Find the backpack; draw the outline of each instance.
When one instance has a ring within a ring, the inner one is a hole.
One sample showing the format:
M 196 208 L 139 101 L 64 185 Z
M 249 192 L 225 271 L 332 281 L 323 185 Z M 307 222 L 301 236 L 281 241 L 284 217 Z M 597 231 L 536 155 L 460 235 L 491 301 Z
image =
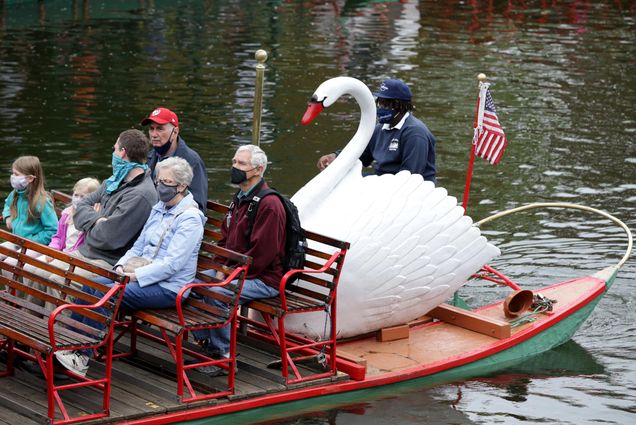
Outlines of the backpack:
M 281 194 L 273 189 L 269 188 L 261 191 L 253 197 L 248 208 L 248 230 L 246 234 L 247 240 L 249 241 L 260 201 L 266 196 L 271 195 L 276 195 L 280 200 L 286 212 L 286 235 L 283 265 L 284 272 L 294 269 L 302 269 L 304 265 L 307 248 L 307 243 L 305 233 L 301 225 L 297 208 L 289 198 Z

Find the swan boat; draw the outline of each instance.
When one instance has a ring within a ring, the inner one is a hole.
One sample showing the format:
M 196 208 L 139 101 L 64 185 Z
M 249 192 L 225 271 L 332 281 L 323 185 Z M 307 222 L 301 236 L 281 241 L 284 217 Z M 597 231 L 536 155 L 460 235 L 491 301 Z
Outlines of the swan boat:
M 113 363 L 110 417 L 83 422 L 93 424 L 124 424 L 153 425 L 177 423 L 200 424 L 250 424 L 306 412 L 313 412 L 443 383 L 486 376 L 518 364 L 567 342 L 589 316 L 603 296 L 612 286 L 621 267 L 629 259 L 633 243 L 630 229 L 614 216 L 599 210 L 574 204 L 542 203 L 527 205 L 499 213 L 475 223 L 461 215 L 453 218 L 459 229 L 469 226 L 474 249 L 468 258 L 477 258 L 464 273 L 470 282 L 463 290 L 472 290 L 471 281 L 481 278 L 510 288 L 510 295 L 492 303 L 472 308 L 441 304 L 436 300 L 398 321 L 388 321 L 381 329 L 357 334 L 338 342 L 336 360 L 338 371 L 336 376 L 287 385 L 281 382 L 280 371 L 268 368 L 278 359 L 276 348 L 246 337 L 238 341 L 239 356 L 234 395 L 226 397 L 184 404 L 176 401 L 174 368 L 171 356 L 152 340 L 137 341 L 138 352 L 134 358 L 119 360 Z M 546 282 L 538 289 L 522 290 L 523 284 L 514 282 L 488 266 L 480 267 L 499 252 L 479 234 L 478 228 L 507 215 L 540 208 L 569 208 L 597 214 L 621 227 L 627 236 L 626 252 L 618 262 L 587 276 L 579 276 L 563 282 Z M 28 425 L 46 423 L 47 398 L 44 380 L 27 371 L 17 369 L 15 375 L 4 378 L 0 391 L 0 423 Z M 320 176 L 293 197 L 311 227 L 329 232 L 309 212 L 313 197 L 326 187 Z M 66 403 L 74 417 L 101 404 L 101 395 L 86 388 L 78 388 Z M 408 279 L 398 279 L 402 283 L 394 286 L 403 293 L 414 287 L 419 295 L 435 292 L 431 285 L 437 275 L 433 269 L 428 275 L 422 276 L 424 284 L 407 287 Z M 354 161 L 339 161 L 326 169 L 333 175 L 339 173 L 356 177 L 361 169 Z M 201 375 L 193 384 L 207 389 L 225 385 L 226 378 Z M 445 191 L 428 187 L 429 195 L 436 192 L 446 211 L 456 211 L 456 203 L 448 199 Z M 435 252 L 454 238 L 447 236 L 418 252 Z M 424 185 L 411 176 L 403 175 L 396 177 Z M 445 285 L 454 291 L 453 279 L 444 278 Z M 447 248 L 448 258 L 452 258 L 460 250 Z M 309 370 L 321 369 L 321 364 L 305 364 Z M 360 153 L 350 150 L 348 157 L 356 159 Z M 407 244 L 412 248 L 421 243 L 421 238 Z M 92 369 L 104 366 L 93 361 Z M 436 268 L 448 268 L 438 261 Z M 393 294 L 386 299 L 396 299 L 401 296 Z M 375 291 L 376 298 L 381 298 L 381 291 Z
M 376 332 L 341 341 L 337 348 L 338 376 L 291 385 L 280 383 L 280 370 L 269 370 L 265 364 L 278 358 L 267 347 L 255 345 L 253 341 L 239 341 L 239 355 L 234 395 L 224 398 L 185 404 L 177 403 L 174 394 L 174 372 L 170 370 L 171 357 L 150 341 L 138 345 L 139 352 L 134 359 L 113 362 L 113 382 L 110 417 L 85 422 L 92 424 L 124 423 L 142 425 L 180 423 L 207 425 L 220 424 L 250 424 L 348 405 L 440 384 L 473 378 L 483 378 L 510 367 L 521 364 L 567 342 L 592 312 L 605 293 L 610 289 L 622 265 L 627 261 L 632 249 L 632 236 L 626 225 L 607 213 L 574 204 L 532 204 L 501 213 L 476 223 L 480 225 L 514 212 L 537 208 L 567 207 L 594 212 L 613 221 L 623 228 L 627 236 L 626 252 L 619 262 L 590 275 L 548 285 L 531 291 L 532 299 L 539 305 L 514 319 L 505 316 L 506 306 L 510 309 L 511 296 L 480 307 L 465 310 L 444 305 L 433 310 L 430 315 L 405 324 L 405 333 L 384 339 Z M 44 380 L 17 368 L 15 376 L 4 378 L 0 393 L 0 423 L 28 425 L 45 423 L 46 394 Z M 79 411 L 98 405 L 100 395 L 87 389 L 78 389 L 66 406 Z M 519 285 L 500 275 L 495 279 L 479 272 L 477 276 L 508 286 L 518 294 Z M 195 383 L 204 387 L 226 384 L 223 377 L 211 378 L 204 376 Z M 476 289 L 469 284 L 463 290 Z

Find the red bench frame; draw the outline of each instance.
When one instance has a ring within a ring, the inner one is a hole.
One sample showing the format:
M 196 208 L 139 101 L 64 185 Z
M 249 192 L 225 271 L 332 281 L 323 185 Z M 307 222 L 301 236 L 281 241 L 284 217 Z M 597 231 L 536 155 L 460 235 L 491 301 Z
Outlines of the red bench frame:
M 48 402 L 47 415 L 50 423 L 57 425 L 74 423 L 109 416 L 110 403 L 114 319 L 118 311 L 128 278 L 48 247 L 20 237 L 0 229 L 0 239 L 11 242 L 20 247 L 17 252 L 0 245 L 0 253 L 16 260 L 16 266 L 0 260 L 0 266 L 10 277 L 0 275 L 0 284 L 4 284 L 8 289 L 0 291 L 0 314 L 4 317 L 0 323 L 0 335 L 5 337 L 0 343 L 0 348 L 5 349 L 8 355 L 6 370 L 0 373 L 0 377 L 13 376 L 15 355 L 34 361 L 42 370 L 46 381 Z M 66 370 L 60 371 L 77 381 L 69 384 L 57 385 L 54 378 L 54 355 L 59 351 L 99 348 L 103 350 L 106 361 L 104 378 L 94 379 L 81 376 Z M 88 386 L 94 387 L 103 392 L 102 410 L 96 413 L 75 417 L 70 416 L 61 396 L 62 391 Z M 26 255 L 28 249 L 61 260 L 69 265 L 66 269 L 58 268 L 46 262 Z M 100 330 L 71 319 L 65 312 L 72 311 L 105 324 L 105 329 Z M 100 284 L 75 273 L 77 267 L 115 281 L 112 287 Z M 25 264 L 65 278 L 65 284 L 60 284 L 23 269 Z M 23 284 L 22 277 L 57 290 L 62 294 L 58 297 Z M 81 285 L 91 286 L 105 294 L 99 299 L 69 285 L 71 281 Z M 52 311 L 22 298 L 19 294 L 28 295 L 56 306 Z M 33 352 L 28 352 L 15 346 L 16 342 L 26 345 Z M 99 308 L 108 310 L 108 316 L 92 311 Z M 74 298 L 80 299 L 89 304 L 72 304 Z M 62 419 L 55 419 L 56 406 L 62 415 Z

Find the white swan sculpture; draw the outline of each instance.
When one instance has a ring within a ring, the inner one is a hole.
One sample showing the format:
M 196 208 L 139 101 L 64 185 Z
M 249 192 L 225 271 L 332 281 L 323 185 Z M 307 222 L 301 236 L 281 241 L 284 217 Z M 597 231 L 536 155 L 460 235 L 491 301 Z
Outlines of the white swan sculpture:
M 367 86 L 358 80 L 350 77 L 338 77 L 323 82 L 315 92 L 303 120 L 305 125 L 344 94 L 352 95 L 361 107 L 361 119 L 357 132 L 340 154 L 329 166 L 300 189 L 292 198 L 299 211 L 304 228 L 352 243 L 347 255 L 338 290 L 337 313 L 339 338 L 349 337 L 408 322 L 426 313 L 449 298 L 475 272 L 501 252 L 496 247 L 488 243 L 454 198 L 447 195 L 447 191 L 415 174 L 405 171 L 392 175 L 362 177 L 360 157 L 373 134 L 376 114 L 375 100 Z M 286 322 L 287 329 L 312 337 L 323 334 L 325 323 L 324 313 L 290 316 Z

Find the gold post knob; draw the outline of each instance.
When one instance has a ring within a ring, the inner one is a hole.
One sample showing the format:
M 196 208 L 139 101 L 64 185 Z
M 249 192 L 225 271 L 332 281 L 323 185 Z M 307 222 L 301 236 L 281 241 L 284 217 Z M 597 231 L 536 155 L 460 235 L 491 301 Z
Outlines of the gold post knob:
M 263 63 L 267 60 L 268 56 L 267 52 L 264 50 L 260 49 L 255 52 L 255 58 L 259 64 L 265 64 Z

